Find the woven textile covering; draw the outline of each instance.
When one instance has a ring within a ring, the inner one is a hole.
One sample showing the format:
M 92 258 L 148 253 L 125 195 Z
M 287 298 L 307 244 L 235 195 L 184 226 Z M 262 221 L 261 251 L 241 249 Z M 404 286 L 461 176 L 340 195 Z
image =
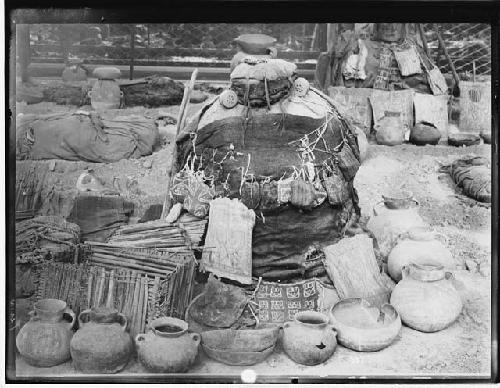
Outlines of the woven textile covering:
M 255 296 L 256 303 L 258 304 L 258 314 L 259 322 L 264 323 L 281 323 L 287 321 L 293 320 L 296 314 L 301 311 L 314 310 L 318 310 L 318 298 L 319 294 L 315 279 L 311 279 L 293 284 L 283 284 L 267 282 L 262 282 L 259 287 Z

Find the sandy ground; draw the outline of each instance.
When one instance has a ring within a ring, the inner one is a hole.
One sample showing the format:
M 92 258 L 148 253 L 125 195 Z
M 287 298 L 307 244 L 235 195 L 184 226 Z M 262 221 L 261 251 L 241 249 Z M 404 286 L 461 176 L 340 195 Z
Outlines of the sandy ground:
M 411 190 L 420 204 L 419 213 L 433 228 L 441 234 L 440 238 L 453 253 L 457 267 L 455 274 L 464 304 L 463 312 L 455 323 L 445 330 L 435 333 L 422 333 L 404 326 L 397 340 L 389 347 L 381 351 L 372 353 L 360 353 L 339 346 L 332 357 L 324 364 L 308 367 L 296 364 L 285 355 L 279 346 L 271 356 L 262 363 L 249 367 L 235 367 L 218 363 L 210 359 L 200 350 L 198 358 L 189 373 L 199 375 L 223 375 L 239 376 L 244 369 L 251 368 L 260 376 L 324 376 L 335 377 L 358 376 L 427 376 L 444 375 L 489 377 L 491 361 L 491 294 L 490 260 L 491 252 L 491 209 L 461 195 L 455 188 L 449 176 L 438 172 L 441 163 L 448 163 L 460 155 L 473 153 L 489 157 L 491 152 L 490 145 L 481 145 L 465 148 L 442 146 L 431 146 L 419 147 L 408 145 L 392 147 L 371 145 L 368 154 L 355 179 L 355 185 L 358 191 L 364 223 L 371 215 L 373 206 L 381 199 L 381 194 L 399 184 Z M 158 198 L 162 198 L 161 187 L 165 179 L 163 174 L 155 171 L 165 168 L 169 160 L 169 149 L 164 149 L 148 157 L 133 161 L 120 161 L 120 169 L 128 170 L 130 175 L 137 174 L 141 190 L 151 190 L 154 182 L 158 191 Z M 37 368 L 27 365 L 23 359 L 17 358 L 17 373 L 18 377 L 51 376 L 77 376 L 71 362 L 50 368 Z M 141 365 L 134 359 L 120 375 L 145 373 Z M 153 161 L 153 168 L 145 172 L 141 165 L 148 159 Z M 111 167 L 103 165 L 93 168 L 99 172 Z M 168 107 L 175 117 L 178 107 Z M 36 106 L 28 106 L 23 111 L 33 111 Z

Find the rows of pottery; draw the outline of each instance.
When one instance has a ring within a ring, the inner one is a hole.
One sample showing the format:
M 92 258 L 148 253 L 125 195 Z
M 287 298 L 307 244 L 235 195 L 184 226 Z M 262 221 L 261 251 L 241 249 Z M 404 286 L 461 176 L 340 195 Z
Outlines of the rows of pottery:
M 329 316 L 315 311 L 303 311 L 296 314 L 294 320 L 277 325 L 244 330 L 229 329 L 206 331 L 201 334 L 188 332 L 188 322 L 170 317 L 162 317 L 151 322 L 147 333 L 137 335 L 134 342 L 127 331 L 127 318 L 115 310 L 96 308 L 81 312 L 78 317 L 78 330 L 74 333 L 75 315 L 62 300 L 46 299 L 36 302 L 30 320 L 19 332 L 16 342 L 19 353 L 32 365 L 46 367 L 56 365 L 72 359 L 75 368 L 84 373 L 117 373 L 126 366 L 135 352 L 139 361 L 150 373 L 186 373 L 197 358 L 199 344 L 210 358 L 229 365 L 252 365 L 260 362 L 273 353 L 280 338 L 283 350 L 294 362 L 305 365 L 316 365 L 327 361 L 334 353 L 338 343 L 356 351 L 378 351 L 392 344 L 399 334 L 403 323 L 409 327 L 424 332 L 433 332 L 445 329 L 457 319 L 463 308 L 461 297 L 454 286 L 452 273 L 445 270 L 454 268 L 453 258 L 447 250 L 425 226 L 407 223 L 406 237 L 399 241 L 388 255 L 388 272 L 397 283 L 391 294 L 390 303 L 377 308 L 360 298 L 343 299 L 332 307 Z M 409 193 L 405 198 L 384 198 L 385 210 L 390 212 L 407 211 L 414 202 Z M 387 231 L 387 219 L 384 224 Z

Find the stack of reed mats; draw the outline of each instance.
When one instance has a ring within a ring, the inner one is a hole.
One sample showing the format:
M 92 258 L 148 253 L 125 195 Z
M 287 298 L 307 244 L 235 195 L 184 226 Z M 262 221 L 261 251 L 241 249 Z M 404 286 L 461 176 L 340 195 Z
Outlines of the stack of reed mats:
M 122 248 L 113 247 L 103 243 L 91 243 L 85 247 L 84 262 L 80 264 L 72 264 L 51 262 L 40 265 L 37 286 L 36 299 L 53 298 L 64 300 L 76 313 L 92 307 L 105 306 L 114 308 L 126 315 L 129 320 L 130 331 L 133 335 L 144 332 L 147 323 L 160 316 L 170 316 L 182 318 L 192 296 L 196 263 L 192 251 L 176 252 L 128 248 L 125 252 Z
M 155 248 L 166 248 L 184 250 L 188 247 L 191 248 L 198 247 L 206 231 L 207 223 L 207 219 L 202 219 L 186 214 L 181 217 L 175 224 L 168 223 L 162 220 L 153 221 L 125 226 L 119 229 L 117 232 L 108 242 L 116 246 L 128 247 Z

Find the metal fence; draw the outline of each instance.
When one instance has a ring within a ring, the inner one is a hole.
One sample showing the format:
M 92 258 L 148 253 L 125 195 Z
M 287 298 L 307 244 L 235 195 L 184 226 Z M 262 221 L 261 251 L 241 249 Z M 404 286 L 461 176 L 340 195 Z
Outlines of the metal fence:
M 326 51 L 327 43 L 327 25 L 310 23 L 260 24 L 96 24 L 30 25 L 32 58 L 33 62 L 60 62 L 69 56 L 77 56 L 89 63 L 99 63 L 128 64 L 132 57 L 136 65 L 165 65 L 198 62 L 209 66 L 225 66 L 237 50 L 232 41 L 239 35 L 247 33 L 264 33 L 276 38 L 278 51 L 281 58 L 297 62 L 309 62 L 308 66 L 313 65 L 321 51 Z M 431 56 L 444 73 L 450 73 L 450 66 L 439 45 L 436 32 L 438 27 L 444 40 L 446 48 L 457 71 L 462 79 L 470 79 L 473 73 L 480 75 L 491 75 L 491 25 L 465 23 L 449 24 L 427 24 L 423 25 Z

